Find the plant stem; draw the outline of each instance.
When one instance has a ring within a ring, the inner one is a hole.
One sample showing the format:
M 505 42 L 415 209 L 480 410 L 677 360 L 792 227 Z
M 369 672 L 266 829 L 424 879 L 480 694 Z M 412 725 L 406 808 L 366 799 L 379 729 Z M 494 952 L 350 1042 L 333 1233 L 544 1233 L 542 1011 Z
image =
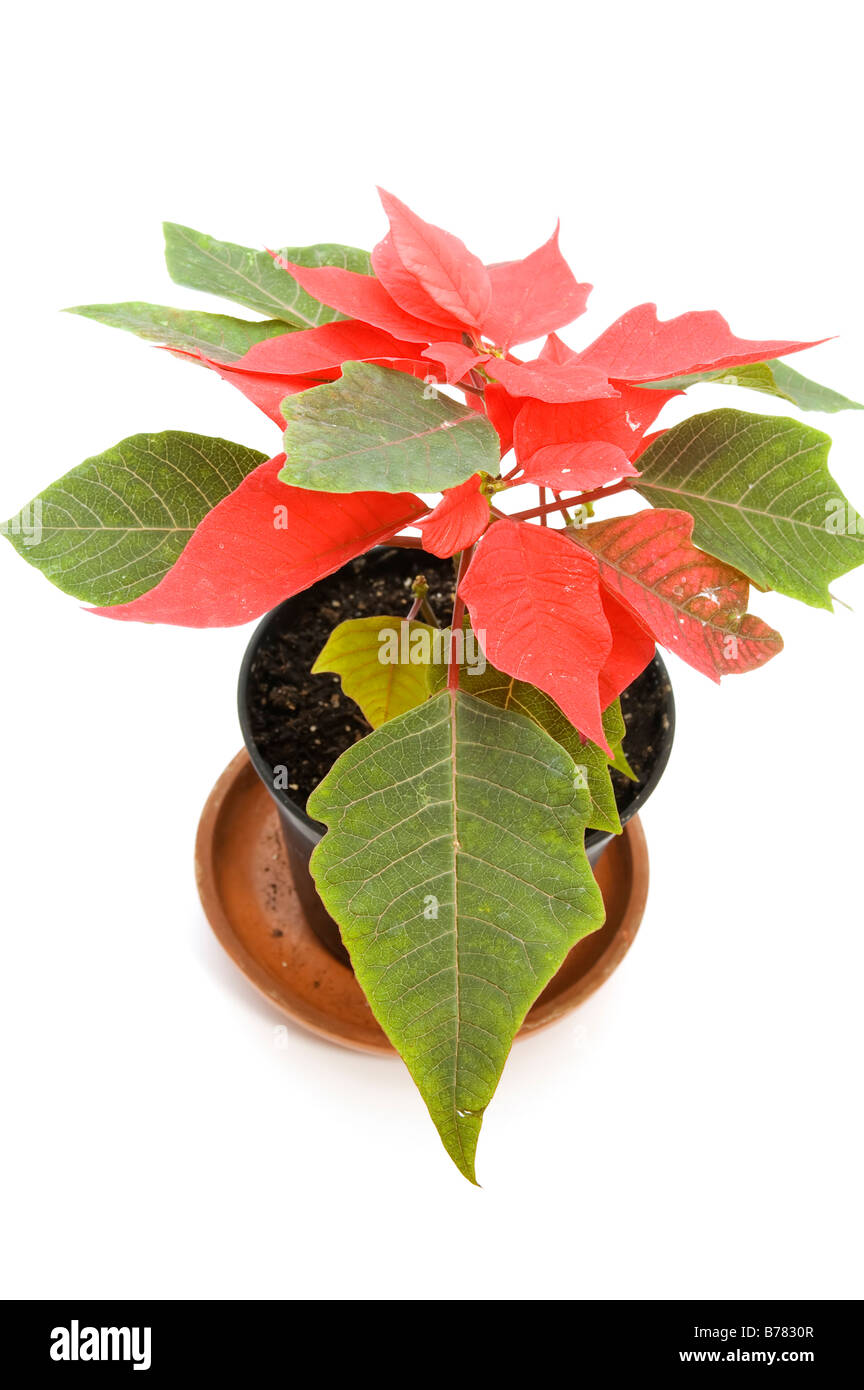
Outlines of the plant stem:
M 547 497 L 547 490 L 544 486 L 538 487 L 539 501 L 543 509 L 540 516 L 540 523 L 543 527 L 548 526 L 548 518 L 546 509 Z
M 460 553 L 456 582 L 456 591 L 451 622 L 450 644 L 448 670 L 448 688 L 452 691 L 458 690 L 459 680 L 459 664 L 457 659 L 456 634 L 462 630 L 465 608 L 464 602 L 460 596 L 459 590 L 463 579 L 472 558 L 474 547 L 471 546 Z
M 438 619 L 425 597 L 416 597 L 405 619 L 410 622 L 419 616 L 431 626 L 439 627 Z
M 553 491 L 553 496 L 559 504 L 559 509 L 562 516 L 568 526 L 572 524 L 572 519 L 565 505 L 563 505 L 563 501 L 561 493 Z
M 401 548 L 411 548 L 422 549 L 422 541 L 420 537 L 402 536 L 395 536 L 383 543 Z
M 420 612 L 429 625 L 438 628 L 440 625 L 437 616 L 426 599 L 421 600 Z
M 471 369 L 467 377 L 468 385 L 465 389 L 469 389 L 472 393 L 483 397 L 485 390 L 485 381 L 475 369 Z
M 624 480 L 609 487 L 599 488 L 567 498 L 566 506 L 571 508 L 601 499 L 626 490 L 631 486 L 629 480 Z M 553 503 L 520 512 L 511 514 L 511 520 L 526 520 L 558 510 L 564 510 L 562 499 L 556 494 L 557 500 Z

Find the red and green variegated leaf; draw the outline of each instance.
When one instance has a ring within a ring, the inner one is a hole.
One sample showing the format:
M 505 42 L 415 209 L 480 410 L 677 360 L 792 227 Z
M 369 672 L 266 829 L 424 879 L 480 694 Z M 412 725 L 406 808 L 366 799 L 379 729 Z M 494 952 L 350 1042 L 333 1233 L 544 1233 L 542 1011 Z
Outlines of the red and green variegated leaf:
M 489 660 L 501 671 L 535 685 L 552 697 L 582 735 L 608 749 L 603 729 L 599 677 L 613 647 L 612 637 L 602 604 L 598 563 L 589 550 L 576 546 L 559 531 L 508 520 L 497 520 L 481 539 L 459 590 L 471 615 L 472 625 Z
M 152 589 L 170 570 L 204 518 L 264 462 L 265 455 L 229 441 L 176 431 L 132 436 L 66 473 L 0 529 L 24 558 L 63 591 L 86 602 L 100 605 L 125 604 Z
M 482 481 L 481 474 L 475 474 L 457 487 L 446 491 L 442 499 L 426 519 L 418 524 L 422 534 L 424 549 L 442 558 L 449 557 L 473 544 L 485 530 L 491 519 L 489 499 L 480 489 Z
M 579 402 L 618 396 L 617 388 L 609 382 L 604 371 L 593 366 L 579 363 L 554 364 L 538 359 L 523 364 L 493 357 L 485 365 L 486 374 L 502 385 L 512 395 L 556 403 Z
M 723 675 L 748 671 L 763 664 L 782 649 L 782 639 L 760 619 L 746 612 L 750 585 L 742 574 L 692 545 L 693 518 L 677 510 L 656 509 L 591 524 L 567 533 L 597 556 L 604 584 L 636 612 L 661 644 L 716 681 Z
M 645 432 L 656 419 L 663 407 L 677 392 L 650 392 L 620 385 L 620 395 L 612 399 L 570 404 L 551 404 L 533 400 L 526 401 L 516 417 L 514 439 L 517 458 L 528 480 L 554 487 L 588 489 L 636 471 L 625 464 L 637 453 Z M 602 451 L 597 445 L 609 446 Z
M 405 270 L 416 278 L 424 292 L 448 315 L 467 327 L 480 328 L 490 307 L 492 288 L 487 270 L 457 237 L 423 220 L 392 194 L 379 188 L 382 203 L 389 220 L 392 245 Z
M 802 410 L 832 413 L 848 409 L 861 410 L 864 406 L 831 389 L 809 379 L 781 361 L 770 360 L 735 367 L 696 373 L 658 382 L 644 383 L 642 389 L 685 389 L 691 385 L 709 382 L 744 387 L 772 395 L 792 403 Z
M 665 378 L 781 356 L 815 346 L 817 342 L 806 342 L 738 339 L 731 331 L 724 318 L 715 311 L 690 312 L 666 321 L 657 320 L 656 305 L 650 303 L 638 306 L 623 315 L 578 357 L 579 361 L 605 370 L 612 379 L 633 382 L 658 381 Z
M 797 420 L 722 409 L 699 415 L 665 431 L 639 459 L 640 475 L 633 485 L 655 506 L 685 510 L 695 518 L 694 539 L 701 547 L 742 572 L 760 587 L 771 588 L 817 607 L 832 608 L 828 583 L 864 561 L 864 534 L 859 533 L 857 515 L 826 467 L 831 438 Z
M 592 286 L 578 282 L 561 254 L 558 243 L 559 231 L 558 227 L 547 242 L 524 259 L 487 266 L 492 288 L 492 301 L 482 327 L 487 338 L 507 350 L 515 344 L 534 340 L 568 324 L 584 312 Z
M 157 622 L 193 627 L 232 626 L 255 619 L 281 601 L 341 567 L 348 560 L 387 539 L 428 510 L 422 501 L 410 494 L 354 493 L 333 495 L 288 487 L 277 479 L 285 457 L 280 455 L 259 466 L 238 488 L 203 519 L 175 564 L 156 587 L 131 603 L 92 610 L 108 617 L 130 621 Z
M 376 327 L 404 340 L 414 342 L 426 342 L 442 336 L 443 330 L 438 326 L 419 320 L 396 304 L 378 279 L 341 269 L 325 267 L 310 270 L 287 262 L 286 269 L 309 294 L 354 319 Z M 452 329 L 453 336 L 458 338 L 459 329 Z

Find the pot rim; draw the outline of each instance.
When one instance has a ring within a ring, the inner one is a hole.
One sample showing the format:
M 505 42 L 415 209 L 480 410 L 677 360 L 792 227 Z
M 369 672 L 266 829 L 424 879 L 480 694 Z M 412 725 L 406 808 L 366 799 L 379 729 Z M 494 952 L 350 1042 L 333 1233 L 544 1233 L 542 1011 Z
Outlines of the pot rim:
M 288 605 L 294 604 L 313 588 L 314 584 L 284 599 L 263 617 L 256 626 L 245 651 L 239 673 L 237 694 L 238 716 L 243 739 L 253 765 L 273 798 L 294 820 L 316 837 L 322 835 L 326 828 L 322 823 L 309 817 L 304 807 L 290 797 L 284 790 L 273 786 L 273 767 L 262 755 L 252 734 L 247 695 L 252 665 L 262 642 Z M 622 826 L 640 811 L 657 786 L 667 766 L 674 740 L 676 715 L 674 695 L 668 669 L 656 645 L 652 660 L 668 687 L 666 714 L 668 725 L 656 759 L 647 778 L 621 817 Z M 591 829 L 585 835 L 585 846 L 595 848 L 617 837 L 613 832 Z M 375 546 L 372 553 L 383 551 L 387 546 Z

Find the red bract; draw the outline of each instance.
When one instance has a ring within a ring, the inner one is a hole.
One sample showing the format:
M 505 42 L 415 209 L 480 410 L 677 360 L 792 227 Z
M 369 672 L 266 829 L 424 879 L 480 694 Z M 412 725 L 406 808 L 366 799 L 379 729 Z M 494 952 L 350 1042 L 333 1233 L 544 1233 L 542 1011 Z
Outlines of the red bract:
M 524 259 L 487 266 L 492 288 L 492 302 L 483 324 L 484 335 L 505 349 L 541 337 L 567 325 L 584 312 L 592 286 L 578 283 L 560 252 L 557 226 L 555 233 L 543 246 Z
M 322 368 L 336 367 L 349 360 L 368 360 L 372 358 L 419 358 L 421 349 L 416 342 L 398 339 L 391 333 L 359 321 L 344 320 L 314 328 L 286 334 L 257 343 L 233 364 L 234 370 L 292 375 L 318 371 Z
M 655 650 L 655 639 L 644 623 L 601 582 L 600 591 L 602 607 L 612 635 L 612 647 L 599 674 L 599 692 L 601 708 L 606 709 L 636 678 L 652 660 Z
M 476 366 L 487 359 L 482 355 L 477 354 L 474 349 L 461 343 L 433 342 L 423 352 L 422 356 L 444 365 L 447 383 L 456 383 L 466 376 Z
M 517 460 L 522 467 L 524 480 L 567 489 L 588 489 L 635 471 L 627 462 L 636 453 L 644 432 L 676 392 L 651 391 L 619 385 L 618 394 L 610 399 L 570 404 L 552 404 L 531 400 L 525 402 L 516 419 L 514 437 Z
M 322 369 L 315 374 L 301 375 L 283 375 L 248 371 L 237 368 L 234 364 L 222 363 L 206 357 L 201 354 L 171 348 L 173 355 L 194 361 L 217 373 L 221 378 L 236 388 L 273 421 L 279 428 L 284 430 L 285 420 L 280 408 L 282 401 L 288 397 L 309 389 L 339 375 L 339 369 Z
M 346 320 L 272 338 L 256 345 L 233 363 L 221 363 L 200 354 L 174 349 L 175 355 L 188 357 L 211 369 L 238 389 L 283 430 L 286 422 L 279 406 L 285 398 L 338 377 L 345 362 L 359 360 L 419 377 L 451 380 L 450 370 L 445 359 L 465 351 L 460 344 L 438 343 L 422 351 L 419 344 L 399 341 L 380 329 L 354 321 Z
M 548 402 L 578 402 L 617 395 L 617 390 L 602 370 L 575 362 L 557 366 L 538 359 L 525 363 L 517 363 L 504 358 L 488 357 L 485 368 L 487 375 L 501 383 L 510 394 L 517 397 L 529 397 Z
M 426 296 L 456 322 L 470 329 L 481 329 L 492 300 L 492 287 L 489 274 L 479 259 L 455 236 L 421 219 L 396 197 L 379 188 L 381 200 L 389 219 L 392 248 L 404 270 L 414 278 Z
M 306 268 L 286 262 L 283 268 L 290 272 L 302 287 L 317 300 L 355 319 L 412 342 L 426 342 L 447 334 L 447 330 L 417 318 L 403 309 L 394 301 L 380 281 L 370 276 L 335 267 Z M 449 333 L 456 339 L 459 335 L 459 328 L 452 328 Z
M 599 568 L 594 557 L 559 532 L 510 520 L 499 520 L 482 537 L 459 590 L 489 661 L 507 674 L 535 685 L 553 698 L 579 732 L 609 751 L 603 729 L 599 677 L 614 646 L 600 591 Z
M 579 361 L 599 367 L 613 379 L 632 382 L 650 381 L 771 359 L 814 346 L 816 342 L 746 340 L 735 337 L 723 317 L 715 311 L 690 312 L 666 321 L 658 321 L 655 304 L 647 303 L 628 311 L 577 357 Z
M 479 475 L 474 475 L 457 488 L 446 490 L 442 499 L 429 516 L 419 523 L 424 549 L 442 558 L 449 557 L 474 544 L 489 524 L 491 516 L 488 498 L 480 490 L 481 479 Z
M 90 610 L 115 619 L 204 627 L 237 625 L 257 618 L 285 598 L 305 588 L 418 519 L 429 509 L 413 494 L 360 493 L 332 494 L 289 487 L 277 479 L 286 458 L 281 454 L 258 467 L 202 520 L 175 564 L 155 588 L 130 603 Z
M 463 325 L 451 315 L 447 313 L 428 295 L 414 275 L 406 269 L 394 247 L 392 236 L 388 235 L 374 248 L 371 257 L 373 271 L 395 303 L 414 317 L 448 330 L 456 329 L 461 333 Z
M 484 409 L 489 419 L 499 436 L 502 457 L 513 448 L 515 423 L 524 403 L 523 398 L 513 396 L 501 386 L 491 382 L 486 387 L 483 397 L 477 397 L 480 409 Z
M 636 475 L 638 471 L 628 460 L 626 455 L 618 446 L 598 441 L 543 446 L 530 456 L 520 475 L 519 481 L 547 486 L 559 491 L 590 490 L 623 476 Z

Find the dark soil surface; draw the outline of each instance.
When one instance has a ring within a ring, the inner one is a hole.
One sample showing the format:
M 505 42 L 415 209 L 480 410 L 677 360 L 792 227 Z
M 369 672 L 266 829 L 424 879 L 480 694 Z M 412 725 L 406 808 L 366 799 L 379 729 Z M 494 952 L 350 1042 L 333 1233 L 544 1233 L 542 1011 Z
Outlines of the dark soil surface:
M 287 603 L 259 649 L 251 669 L 247 695 L 252 734 L 259 751 L 271 766 L 284 765 L 290 772 L 288 795 L 303 808 L 309 795 L 342 752 L 369 732 L 368 724 L 354 702 L 342 694 L 338 675 L 309 673 L 333 628 L 344 619 L 378 614 L 404 618 L 412 602 L 411 583 L 416 574 L 423 574 L 429 585 L 428 601 L 443 627 L 450 622 L 455 578 L 452 564 L 419 551 L 389 548 L 364 555 Z M 622 694 L 622 707 L 628 731 L 623 748 L 639 781 L 635 783 L 612 771 L 619 810 L 624 811 L 649 776 L 668 725 L 666 706 L 670 686 L 654 663 Z

